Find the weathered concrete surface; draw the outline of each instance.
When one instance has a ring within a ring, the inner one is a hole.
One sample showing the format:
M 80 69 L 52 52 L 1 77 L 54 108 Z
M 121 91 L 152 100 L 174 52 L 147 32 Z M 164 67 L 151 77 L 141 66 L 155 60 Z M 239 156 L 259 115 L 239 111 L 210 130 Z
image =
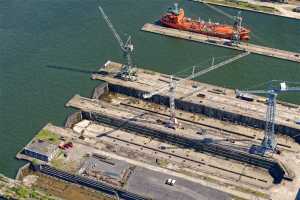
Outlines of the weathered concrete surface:
M 286 173 L 277 162 L 271 159 L 249 154 L 247 150 L 240 150 L 229 147 L 227 148 L 224 146 L 212 143 L 200 142 L 202 140 L 196 139 L 200 136 L 189 134 L 185 129 L 185 134 L 169 129 L 162 125 L 157 124 L 150 122 L 156 119 L 148 119 L 151 121 L 148 121 L 142 118 L 145 113 L 131 113 L 132 111 L 117 107 L 118 106 L 101 105 L 99 101 L 76 96 L 67 103 L 68 106 L 82 110 L 82 118 L 93 121 L 106 124 L 117 128 L 135 132 L 144 135 L 152 137 L 185 147 L 195 149 L 196 151 L 203 152 L 225 158 L 230 159 L 249 164 L 269 170 L 270 173 L 273 177 L 276 183 L 280 182 Z
M 142 194 L 149 197 L 152 199 L 177 200 L 218 200 L 222 199 L 223 200 L 228 200 L 232 199 L 229 195 L 223 192 L 215 190 L 193 182 L 177 177 L 172 176 L 159 172 L 152 171 L 142 168 L 137 168 L 131 176 L 126 186 L 127 190 Z M 165 181 L 169 178 L 177 180 L 174 186 L 165 185 Z
M 300 62 L 300 53 L 298 52 L 293 52 L 277 49 L 256 45 L 249 43 L 244 43 L 242 42 L 237 46 L 228 45 L 228 40 L 223 39 L 221 38 L 213 37 L 201 34 L 169 28 L 153 24 L 147 23 L 142 28 L 143 31 L 148 31 L 148 32 L 160 34 L 173 37 L 180 38 L 193 41 L 200 42 L 213 45 L 220 46 L 225 48 L 229 48 L 238 50 L 243 51 L 249 51 L 249 52 L 261 55 L 292 61 L 296 62 Z
M 181 109 L 185 111 L 193 112 L 224 121 L 228 121 L 239 124 L 256 128 L 264 129 L 265 125 L 265 117 L 267 108 L 265 103 L 266 99 L 262 97 L 254 96 L 254 102 L 249 102 L 236 98 L 234 90 L 219 87 L 203 83 L 196 82 L 189 80 L 177 87 L 175 105 L 177 109 Z M 155 72 L 141 69 L 138 70 L 138 81 L 132 82 L 119 79 L 114 77 L 116 73 L 121 66 L 119 63 L 107 62 L 106 67 L 100 70 L 107 72 L 105 75 L 99 74 L 93 74 L 91 78 L 98 80 L 106 81 L 110 91 L 142 99 L 143 93 L 151 92 L 158 88 L 165 87 L 169 84 L 169 76 Z M 275 131 L 287 135 L 300 142 L 300 126 L 294 122 L 299 119 L 300 113 L 300 109 L 298 105 L 281 102 L 277 104 L 277 114 L 275 123 Z M 145 100 L 164 105 L 169 106 L 169 92 L 167 91 L 162 94 L 155 95 L 151 98 Z M 201 85 L 202 89 L 196 92 L 191 95 L 187 96 L 187 93 L 196 89 L 192 85 Z M 179 80 L 181 78 L 175 78 Z

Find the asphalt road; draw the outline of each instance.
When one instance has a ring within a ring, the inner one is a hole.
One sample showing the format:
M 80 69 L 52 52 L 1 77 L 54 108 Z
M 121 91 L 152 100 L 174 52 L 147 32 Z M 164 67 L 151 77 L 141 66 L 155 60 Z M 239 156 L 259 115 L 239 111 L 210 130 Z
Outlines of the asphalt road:
M 157 172 L 148 170 L 143 168 L 137 167 L 134 172 L 130 177 L 125 187 L 125 189 L 131 192 L 147 197 L 158 200 L 164 199 L 165 200 L 231 200 L 230 195 L 223 192 L 208 188 L 197 183 L 192 182 L 181 178 L 173 177 L 167 174 Z M 171 178 L 176 180 L 175 186 L 170 186 L 165 184 L 166 179 Z

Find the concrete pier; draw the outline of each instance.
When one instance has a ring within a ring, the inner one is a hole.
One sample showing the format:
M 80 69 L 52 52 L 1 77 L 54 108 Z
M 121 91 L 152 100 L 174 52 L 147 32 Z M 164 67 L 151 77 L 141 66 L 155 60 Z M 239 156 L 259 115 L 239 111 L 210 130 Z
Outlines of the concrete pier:
M 234 90 L 219 87 L 190 80 L 182 84 L 177 86 L 175 103 L 176 105 L 176 109 L 180 109 L 186 111 L 203 115 L 220 120 L 231 122 L 256 128 L 264 129 L 265 125 L 265 117 L 267 108 L 266 103 L 266 99 L 263 97 L 255 96 L 252 102 L 247 101 L 236 98 Z M 116 78 L 115 77 L 115 73 L 120 69 L 121 64 L 108 61 L 102 70 L 108 72 L 103 75 L 99 73 L 92 75 L 92 78 L 98 80 L 106 81 L 108 84 L 109 91 L 123 94 L 137 98 L 143 99 L 143 94 L 168 85 L 169 84 L 170 76 L 156 72 L 140 69 L 137 71 L 138 80 L 134 82 L 126 81 Z M 280 102 L 277 105 L 276 125 L 275 126 L 276 132 L 287 135 L 300 142 L 300 125 L 296 124 L 299 117 L 300 111 L 298 105 Z M 162 94 L 154 95 L 149 101 L 163 105 L 169 106 L 169 92 L 167 91 Z M 193 85 L 198 85 L 198 88 L 194 89 Z M 192 90 L 194 93 L 190 94 Z
M 232 46 L 230 42 L 228 40 L 224 39 L 191 32 L 174 29 L 148 23 L 142 27 L 143 32 L 144 31 L 145 31 L 153 33 L 165 35 L 167 36 L 180 38 L 193 41 L 209 44 L 218 46 L 226 48 L 229 48 L 242 51 L 249 51 L 249 52 L 270 57 L 274 57 L 277 58 L 291 61 L 296 62 L 300 62 L 300 53 L 298 52 L 293 52 L 277 49 L 242 42 L 237 46 Z
M 218 144 L 205 142 L 208 140 L 207 135 L 200 135 L 196 133 L 199 129 L 193 124 L 181 122 L 183 129 L 174 130 L 166 127 L 158 122 L 160 120 L 165 121 L 169 118 L 152 113 L 148 113 L 138 109 L 133 109 L 126 106 L 116 105 L 114 106 L 104 102 L 80 97 L 81 96 L 74 96 L 66 105 L 82 111 L 82 119 L 89 120 L 105 124 L 121 130 L 124 130 L 136 133 L 140 135 L 155 138 L 161 141 L 166 141 L 171 144 L 178 145 L 184 148 L 193 149 L 198 152 L 231 160 L 231 163 L 235 161 L 246 163 L 253 166 L 266 169 L 273 177 L 275 182 L 280 182 L 282 178 L 293 179 L 293 177 L 286 173 L 279 163 L 271 158 L 257 156 L 248 153 L 248 148 L 246 143 L 241 143 L 237 142 L 233 144 L 229 142 L 226 145 L 226 141 Z M 219 141 L 225 139 L 221 136 L 216 136 L 210 135 L 209 138 L 213 141 Z M 242 146 L 245 148 L 240 148 Z

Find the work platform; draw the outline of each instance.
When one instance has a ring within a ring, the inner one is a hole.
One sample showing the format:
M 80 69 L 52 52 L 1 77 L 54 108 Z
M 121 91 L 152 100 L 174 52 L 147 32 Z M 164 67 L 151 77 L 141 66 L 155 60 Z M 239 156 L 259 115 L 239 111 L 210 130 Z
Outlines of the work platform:
M 246 51 L 257 54 L 287 60 L 295 62 L 300 62 L 300 53 L 298 52 L 293 52 L 277 49 L 242 42 L 237 46 L 233 46 L 231 42 L 228 40 L 224 39 L 191 32 L 180 30 L 164 27 L 158 25 L 147 23 L 142 28 L 143 31 L 174 37 L 204 43 L 218 46 L 242 51 Z
M 254 96 L 251 102 L 243 100 L 237 98 L 234 90 L 219 87 L 186 79 L 183 84 L 178 85 L 176 89 L 176 108 L 179 109 L 191 112 L 205 115 L 209 117 L 232 122 L 257 128 L 265 129 L 265 117 L 267 108 L 266 104 L 266 100 L 264 97 Z M 110 62 L 109 60 L 101 70 L 101 73 L 92 74 L 92 79 L 101 80 L 107 82 L 110 91 L 120 93 L 142 99 L 143 94 L 150 92 L 162 87 L 169 85 L 170 77 L 171 76 L 139 68 L 137 72 L 138 80 L 133 82 L 129 81 L 125 81 L 115 77 L 122 65 L 118 63 Z M 300 125 L 295 122 L 299 119 L 300 110 L 298 105 L 280 102 L 277 105 L 276 127 L 276 131 L 288 135 L 297 140 L 300 130 Z M 154 96 L 149 101 L 169 106 L 168 96 L 169 98 L 169 92 L 168 91 Z M 178 81 L 181 78 L 175 77 Z

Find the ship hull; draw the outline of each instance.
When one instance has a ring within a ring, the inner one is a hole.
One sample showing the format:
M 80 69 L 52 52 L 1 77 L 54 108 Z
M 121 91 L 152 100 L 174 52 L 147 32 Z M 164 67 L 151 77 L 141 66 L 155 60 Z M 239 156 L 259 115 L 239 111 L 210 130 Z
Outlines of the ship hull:
M 176 29 L 188 31 L 206 35 L 211 36 L 227 39 L 232 40 L 230 39 L 239 40 L 249 40 L 250 36 L 249 37 L 250 30 L 243 27 L 236 25 L 239 23 L 241 24 L 242 17 L 238 17 L 239 21 L 236 21 L 234 26 L 223 24 L 208 22 L 201 20 L 200 19 L 196 21 L 186 17 L 183 8 L 179 9 L 177 4 L 175 4 L 175 7 L 171 9 L 160 19 L 160 23 L 165 26 Z
M 212 26 L 208 24 L 204 25 L 203 24 L 199 25 L 198 24 L 198 28 L 194 25 L 200 22 L 180 24 L 171 23 L 167 21 L 161 19 L 160 22 L 162 25 L 167 27 L 186 31 L 193 32 L 210 36 L 222 38 L 226 39 L 230 39 L 229 40 L 233 38 L 233 29 L 228 26 L 224 25 L 220 25 Z M 240 34 L 240 39 L 245 41 L 250 39 L 248 30 L 243 33 L 242 31 Z M 217 28 L 223 29 L 227 30 L 227 34 L 226 31 L 222 31 L 218 32 L 213 30 Z M 205 31 L 204 29 L 205 25 L 207 27 Z

